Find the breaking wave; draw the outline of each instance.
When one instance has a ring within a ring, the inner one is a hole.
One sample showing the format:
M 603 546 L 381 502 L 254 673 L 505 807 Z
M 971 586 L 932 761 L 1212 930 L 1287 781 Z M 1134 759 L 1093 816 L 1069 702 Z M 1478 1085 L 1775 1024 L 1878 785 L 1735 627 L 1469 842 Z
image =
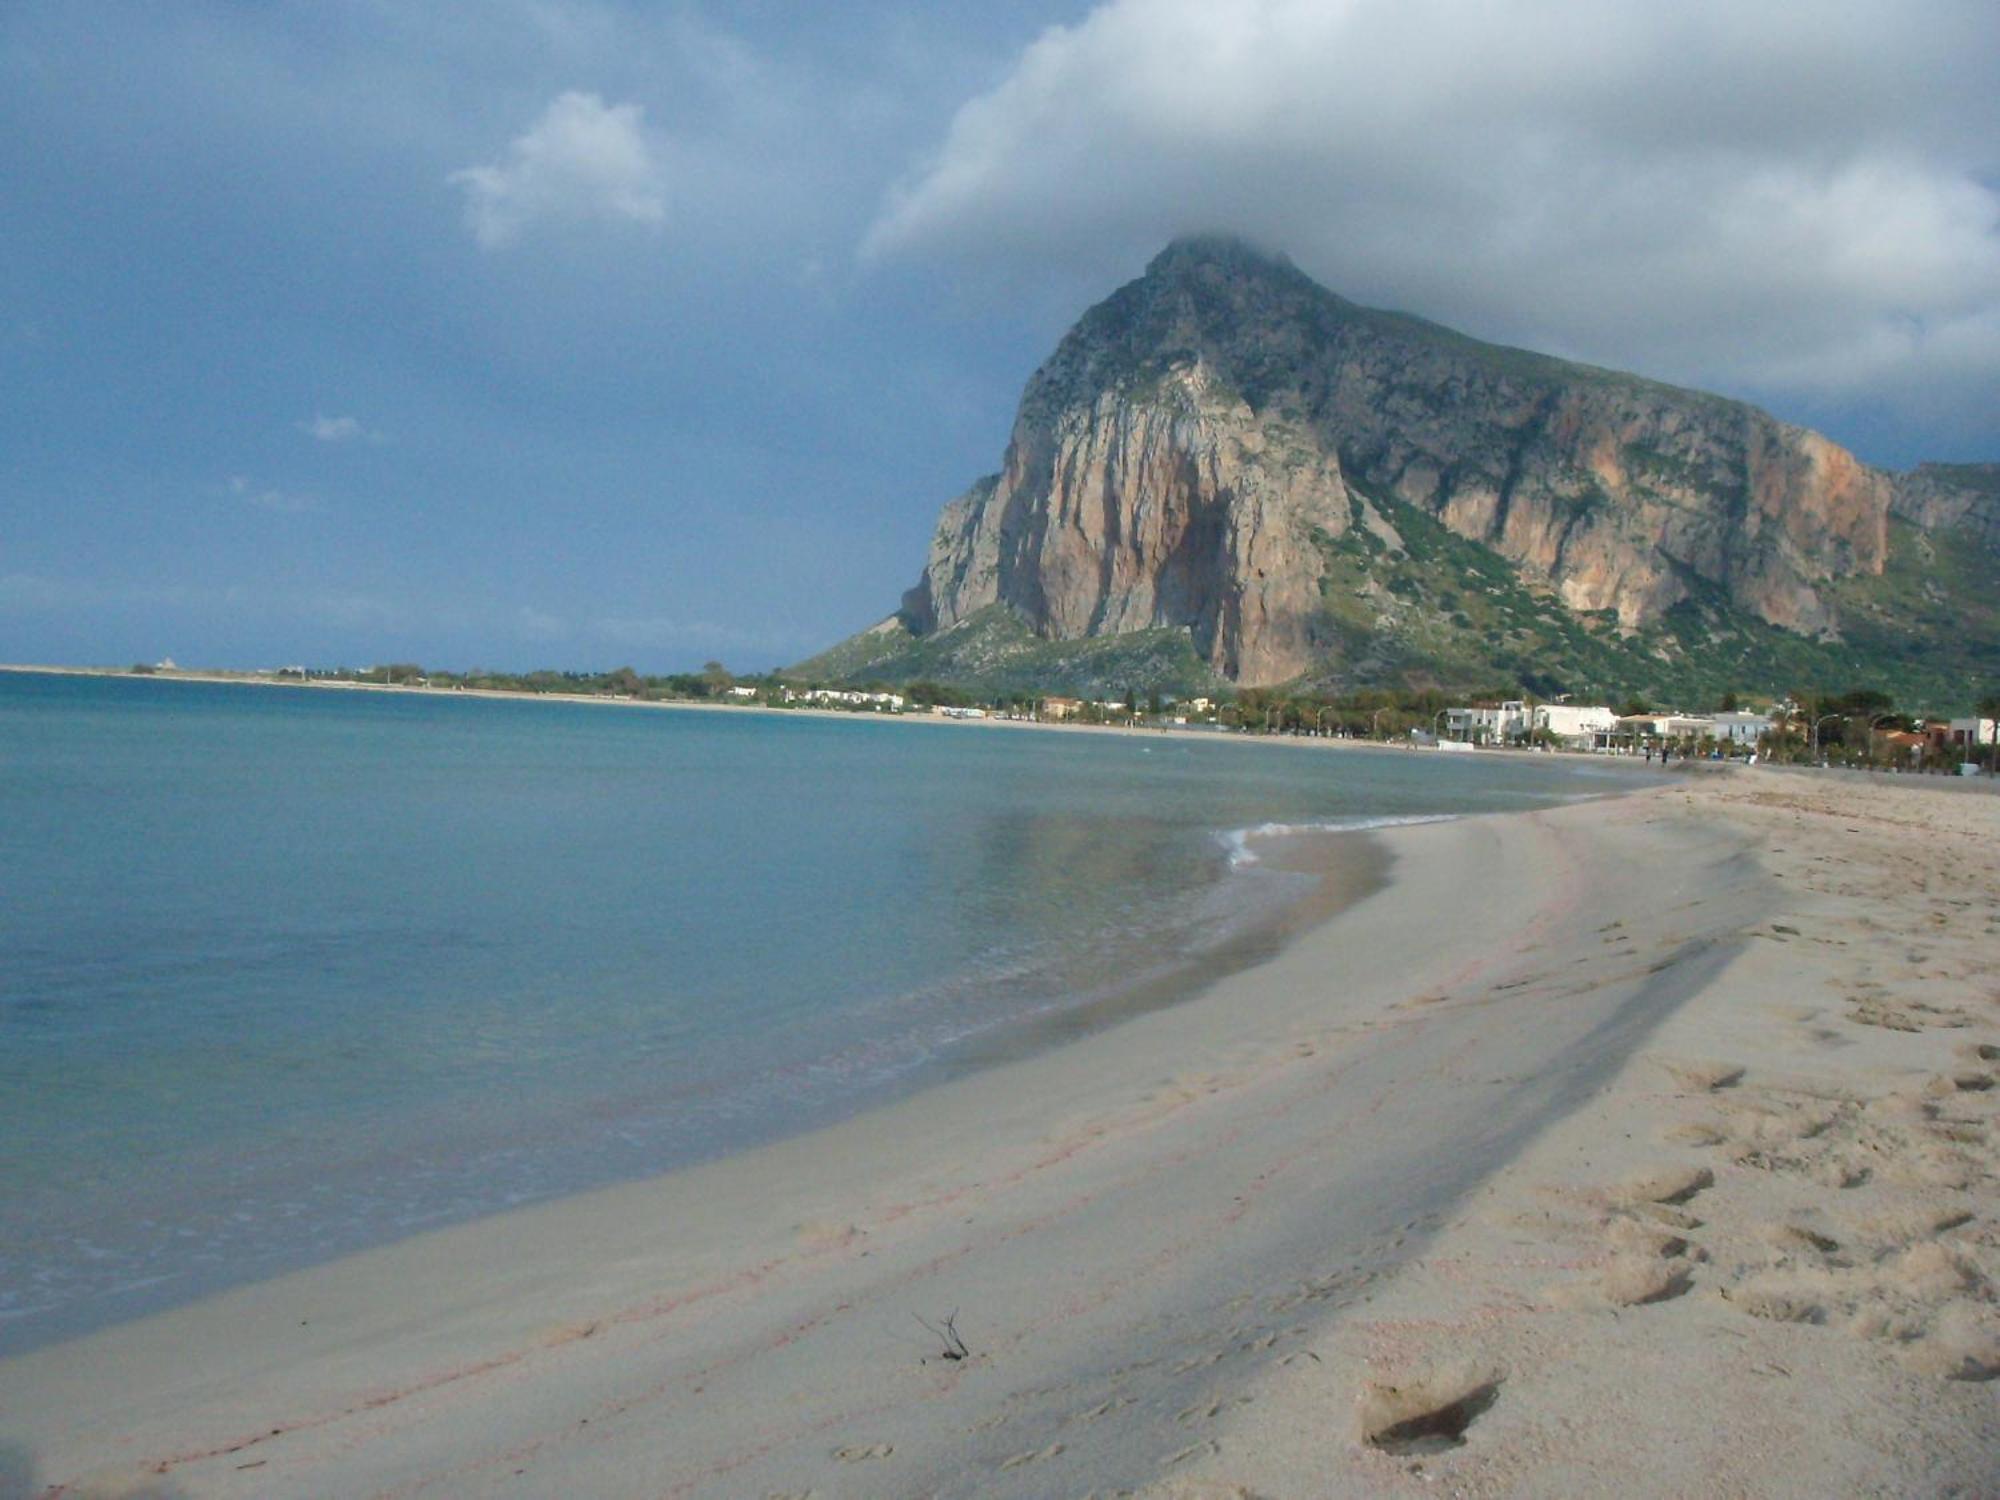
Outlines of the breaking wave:
M 1257 863 L 1260 857 L 1252 846 L 1255 841 L 1306 834 L 1348 832 L 1455 821 L 1457 814 L 1417 815 L 1361 817 L 1309 823 L 1270 822 L 1224 832 L 1216 836 L 1227 853 L 1231 868 L 1240 868 Z

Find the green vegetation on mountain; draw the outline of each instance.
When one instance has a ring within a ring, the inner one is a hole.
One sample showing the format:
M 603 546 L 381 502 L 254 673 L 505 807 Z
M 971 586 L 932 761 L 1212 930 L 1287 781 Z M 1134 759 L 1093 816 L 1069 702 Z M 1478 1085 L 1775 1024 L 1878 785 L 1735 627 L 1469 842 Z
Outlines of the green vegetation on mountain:
M 1918 711 L 1967 711 L 1988 677 L 2000 674 L 2000 600 L 1993 597 L 1994 557 L 1960 531 L 1929 535 L 1907 523 L 1891 522 L 1890 563 L 1881 577 L 1848 579 L 1835 587 L 1847 628 L 1841 641 L 1816 641 L 1771 627 L 1691 579 L 1690 595 L 1652 625 L 1625 635 L 1609 615 L 1572 613 L 1547 590 L 1531 588 L 1509 562 L 1384 492 L 1369 491 L 1368 498 L 1401 538 L 1399 549 L 1356 520 L 1339 538 L 1315 537 L 1327 557 L 1324 623 L 1341 669 L 1311 676 L 1311 684 L 1341 691 L 1385 683 L 1475 692 L 1500 682 L 1544 698 L 1564 694 L 1592 701 L 1710 704 L 1732 691 L 1766 697 L 1829 692 L 1861 684 L 1894 685 L 1898 702 Z
M 1340 536 L 1315 535 L 1326 562 L 1317 635 L 1335 668 L 1299 679 L 1300 689 L 1339 694 L 1384 685 L 1462 695 L 1505 690 L 1617 703 L 1713 704 L 1732 692 L 1764 698 L 1888 686 L 1911 712 L 1964 713 L 2000 673 L 2000 603 L 1992 555 L 1960 530 L 1936 534 L 1893 521 L 1889 562 L 1882 576 L 1845 580 L 1835 590 L 1847 626 L 1843 640 L 1815 641 L 1775 628 L 1699 588 L 1652 625 L 1624 634 L 1609 615 L 1570 612 L 1549 590 L 1532 587 L 1512 564 L 1387 493 L 1356 485 L 1394 532 L 1394 543 L 1356 519 Z M 786 671 L 790 680 L 835 683 L 937 681 L 978 700 L 1057 693 L 1094 699 L 1126 692 L 1211 693 L 1227 687 L 1196 655 L 1186 632 L 1166 629 L 1069 641 L 1041 640 L 1005 605 L 994 605 L 945 630 L 920 638 L 894 618 Z
M 1006 605 L 994 604 L 947 629 L 920 638 L 895 619 L 786 670 L 787 679 L 804 682 L 943 682 L 981 699 L 1058 694 L 1087 698 L 1122 697 L 1127 691 L 1185 693 L 1217 690 L 1223 683 L 1195 654 L 1186 630 L 1161 629 L 1070 641 L 1043 641 Z

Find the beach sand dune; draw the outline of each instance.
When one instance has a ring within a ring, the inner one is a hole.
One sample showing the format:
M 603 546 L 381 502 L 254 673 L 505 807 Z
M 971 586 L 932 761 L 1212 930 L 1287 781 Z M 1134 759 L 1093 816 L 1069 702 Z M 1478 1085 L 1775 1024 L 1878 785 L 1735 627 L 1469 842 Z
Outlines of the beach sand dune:
M 821 1132 L 712 1165 L 440 1232 L 0 1365 L 0 1443 L 15 1444 L 17 1482 L 89 1494 L 887 1496 L 1772 1495 L 1992 1493 L 2000 1470 L 1994 1114 L 2000 1103 L 2000 798 L 1899 784 L 1758 773 L 1702 775 L 1608 802 L 1386 831 L 1392 882 L 1260 966 L 1189 1000 Z

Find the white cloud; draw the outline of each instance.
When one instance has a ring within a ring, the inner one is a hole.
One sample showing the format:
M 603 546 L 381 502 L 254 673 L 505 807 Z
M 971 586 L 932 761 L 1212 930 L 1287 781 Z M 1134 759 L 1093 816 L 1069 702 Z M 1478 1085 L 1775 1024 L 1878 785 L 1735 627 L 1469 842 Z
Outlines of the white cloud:
M 1044 32 L 994 89 L 962 106 L 932 158 L 886 200 L 863 245 L 864 257 L 936 256 L 1018 277 L 1021 265 L 1101 278 L 1136 265 L 1177 232 L 1230 228 L 1290 252 L 1306 271 L 1360 301 L 1405 307 L 1482 334 L 1681 379 L 1822 394 L 2000 380 L 2000 94 L 1990 88 L 1996 37 L 1990 5 L 1957 0 L 1854 0 L 1837 7 L 1645 0 L 1106 0 L 1078 24 Z
M 377 435 L 371 432 L 357 419 L 351 416 L 330 416 L 317 413 L 311 420 L 299 424 L 300 430 L 322 443 L 340 443 L 366 439 L 372 441 L 377 440 Z
M 244 475 L 231 476 L 228 482 L 228 493 L 243 503 L 259 509 L 278 514 L 296 515 L 317 512 L 322 508 L 318 500 L 312 496 L 254 484 Z
M 499 162 L 455 172 L 449 180 L 465 190 L 467 223 L 479 245 L 492 251 L 514 243 L 529 225 L 539 222 L 626 222 L 652 227 L 665 222 L 663 178 L 637 104 L 607 105 L 597 94 L 571 91 L 559 95 L 528 130 L 512 142 Z

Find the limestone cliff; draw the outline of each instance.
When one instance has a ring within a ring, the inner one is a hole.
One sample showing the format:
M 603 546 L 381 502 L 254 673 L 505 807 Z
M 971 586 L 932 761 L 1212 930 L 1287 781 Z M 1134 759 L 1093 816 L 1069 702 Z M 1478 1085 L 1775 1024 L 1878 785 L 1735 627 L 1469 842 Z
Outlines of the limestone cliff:
M 1248 686 L 1324 672 L 1345 648 L 1329 605 L 1330 563 L 1345 533 L 1363 529 L 1378 552 L 1400 548 L 1392 513 L 1403 505 L 1507 560 L 1522 582 L 1599 627 L 1631 635 L 1693 598 L 1796 635 L 1829 641 L 1840 634 L 1837 581 L 1883 572 L 1892 514 L 1926 527 L 1947 519 L 1992 527 L 1994 507 L 1953 474 L 1894 478 L 1869 468 L 1832 442 L 1739 402 L 1473 340 L 1417 318 L 1358 307 L 1317 285 L 1285 261 L 1223 238 L 1177 240 L 1135 280 L 1086 313 L 1028 384 L 1000 470 L 945 508 L 921 583 L 905 597 L 900 620 L 918 638 L 933 636 L 1001 604 L 1044 641 L 1069 641 L 1165 628 L 1183 631 L 1214 671 Z
M 1334 455 L 1315 451 L 1306 435 L 1254 412 L 1240 396 L 1216 384 L 1198 360 L 1168 372 L 1140 398 L 1115 389 L 1049 407 L 1044 419 L 1019 422 L 1002 471 L 948 506 L 933 542 L 924 581 L 905 601 L 906 615 L 919 633 L 957 622 L 998 601 L 1014 606 L 1044 635 L 1064 640 L 1184 625 L 1203 654 L 1223 675 L 1250 682 L 1296 676 L 1311 660 L 1310 622 L 1318 607 L 1320 564 L 1312 529 L 1339 530 L 1348 522 L 1346 496 Z
M 1897 478 L 1894 512 L 1928 531 L 1961 528 L 1989 548 L 2000 551 L 2000 464 L 1926 464 Z

